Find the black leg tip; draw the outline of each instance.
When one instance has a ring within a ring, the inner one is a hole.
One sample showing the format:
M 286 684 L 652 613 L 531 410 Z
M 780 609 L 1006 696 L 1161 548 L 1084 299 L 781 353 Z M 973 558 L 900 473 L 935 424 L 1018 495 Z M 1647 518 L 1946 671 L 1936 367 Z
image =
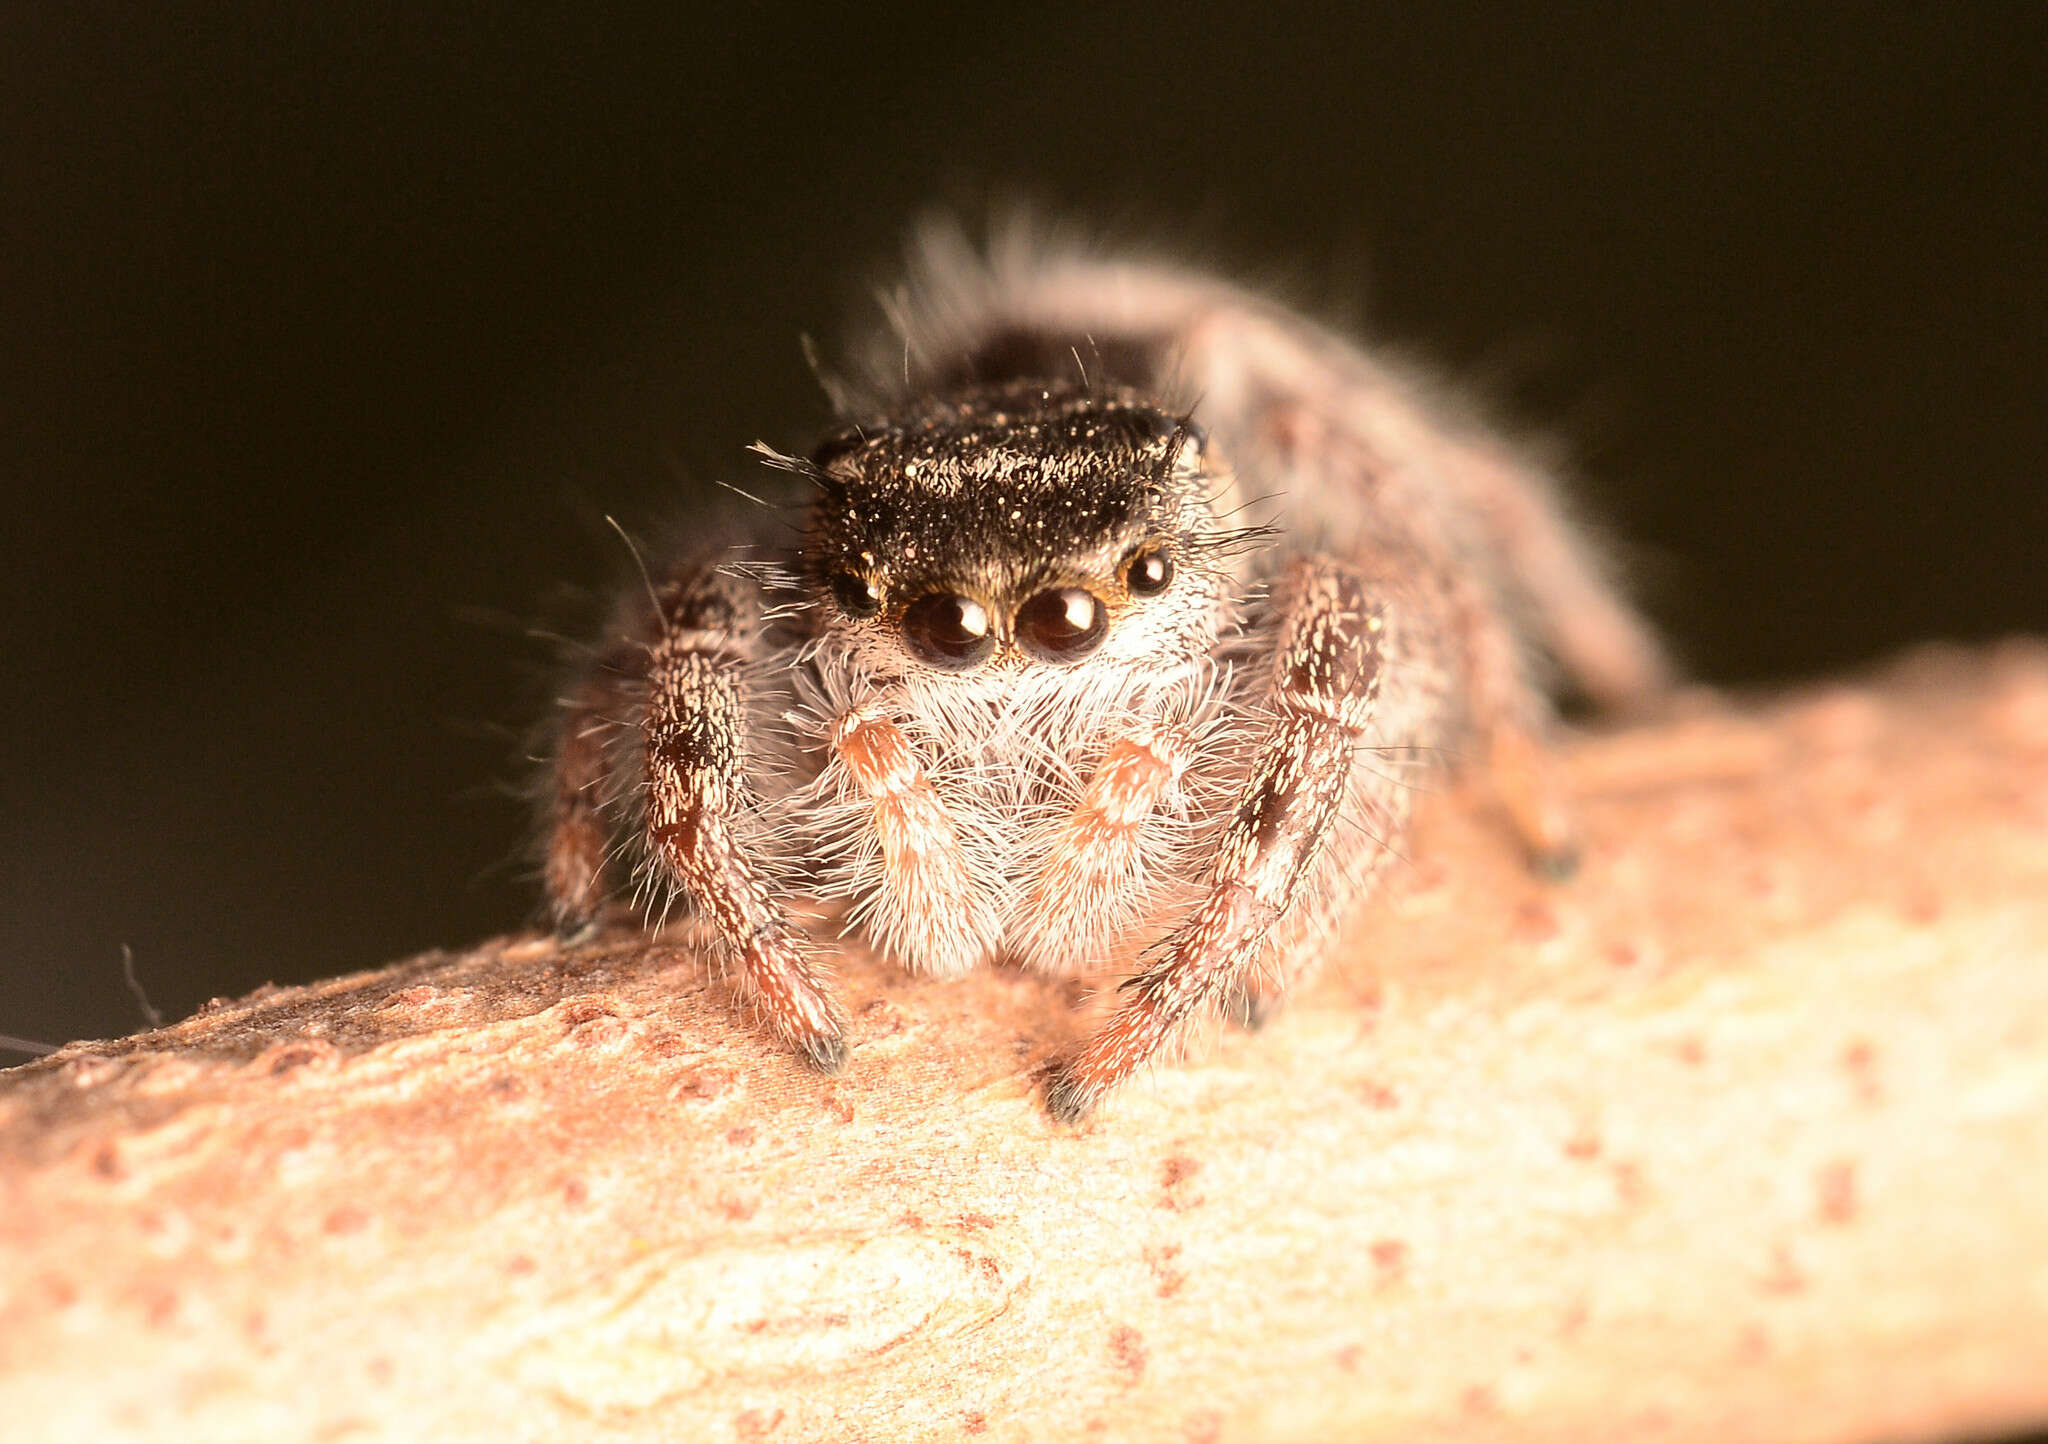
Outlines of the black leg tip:
M 1222 1014 L 1225 1019 L 1248 1032 L 1259 1032 L 1275 1014 L 1275 1005 L 1265 997 L 1245 989 L 1238 989 L 1226 999 L 1222 1006 Z
M 1534 871 L 1543 880 L 1553 883 L 1562 883 L 1571 880 L 1579 871 L 1582 860 L 1581 851 L 1574 845 L 1567 845 L 1560 848 L 1536 852 L 1532 855 L 1531 864 Z
M 555 941 L 562 947 L 577 947 L 593 941 L 601 930 L 601 920 L 595 916 L 585 917 L 570 917 L 557 920 L 554 931 Z
M 797 1051 L 815 1071 L 828 1076 L 842 1072 L 848 1064 L 850 1049 L 841 1034 L 807 1036 L 798 1042 Z
M 1096 1100 L 1092 1092 L 1081 1085 L 1064 1068 L 1054 1074 L 1046 1092 L 1046 1109 L 1055 1122 L 1064 1125 L 1077 1125 L 1087 1120 L 1094 1110 Z

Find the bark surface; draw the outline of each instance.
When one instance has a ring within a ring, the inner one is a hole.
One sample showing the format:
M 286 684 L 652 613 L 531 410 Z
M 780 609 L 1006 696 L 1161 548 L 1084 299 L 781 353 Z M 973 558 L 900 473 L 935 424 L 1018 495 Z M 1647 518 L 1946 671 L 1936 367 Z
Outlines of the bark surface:
M 922 983 L 849 953 L 838 962 L 855 1048 L 847 1075 L 821 1080 L 744 1025 L 688 947 L 618 928 L 575 950 L 525 936 L 212 1006 L 183 1023 L 0 1072 L 0 1420 L 23 1439 L 948 1439 L 1903 1439 L 1985 1434 L 2048 1418 L 2048 653 L 2016 642 L 1989 654 L 1920 653 L 1878 678 L 1741 706 L 1699 699 L 1670 722 L 1573 741 L 1564 752 L 1588 846 L 1580 877 L 1560 887 L 1531 877 L 1482 805 L 1433 798 L 1395 876 L 1323 976 L 1255 1035 L 1215 1028 L 1077 1130 L 1052 1126 L 1041 1108 L 1043 1067 L 1084 1036 L 1107 999 L 1012 971 Z

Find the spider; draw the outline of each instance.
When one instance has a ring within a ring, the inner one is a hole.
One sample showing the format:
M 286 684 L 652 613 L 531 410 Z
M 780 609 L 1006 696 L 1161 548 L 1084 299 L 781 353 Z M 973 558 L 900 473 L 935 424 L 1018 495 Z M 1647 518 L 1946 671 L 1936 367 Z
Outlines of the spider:
M 1195 272 L 1017 238 L 981 254 L 955 235 L 926 238 L 890 308 L 892 328 L 855 355 L 853 380 L 827 379 L 842 425 L 805 458 L 754 449 L 810 486 L 805 524 L 789 539 L 766 527 L 699 541 L 653 572 L 563 702 L 543 805 L 545 892 L 559 931 L 584 934 L 628 881 L 653 922 L 680 902 L 709 934 L 742 995 L 786 1045 L 827 1073 L 847 1063 L 847 1025 L 815 946 L 790 909 L 798 896 L 832 901 L 878 951 L 913 972 L 951 977 L 1001 960 L 1058 974 L 1121 973 L 1108 1021 L 1050 1073 L 1044 1102 L 1055 1119 L 1076 1122 L 1205 1014 L 1254 1019 L 1311 966 L 1399 848 L 1419 779 L 1468 760 L 1479 763 L 1535 863 L 1562 873 L 1575 850 L 1542 748 L 1554 714 L 1536 663 L 1546 657 L 1595 702 L 1628 703 L 1663 685 L 1661 656 L 1536 468 L 1484 431 L 1456 422 L 1386 363 L 1269 300 Z

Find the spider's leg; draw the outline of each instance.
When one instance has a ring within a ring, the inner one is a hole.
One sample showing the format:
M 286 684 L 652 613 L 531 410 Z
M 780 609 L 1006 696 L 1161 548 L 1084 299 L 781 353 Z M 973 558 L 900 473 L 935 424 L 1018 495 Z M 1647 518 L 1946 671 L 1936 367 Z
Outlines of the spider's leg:
M 546 902 L 559 937 L 580 938 L 595 929 L 609 888 L 606 859 L 611 832 L 604 816 L 605 791 L 613 764 L 612 746 L 623 726 L 618 716 L 646 664 L 642 647 L 623 648 L 601 660 L 568 699 L 557 738 L 548 793 L 543 872 Z
M 1064 820 L 1037 872 L 1017 921 L 1022 930 L 1014 940 L 1018 961 L 1047 972 L 1068 972 L 1123 929 L 1140 899 L 1144 867 L 1142 831 L 1157 809 L 1173 793 L 1192 760 L 1193 741 L 1184 727 L 1150 726 L 1120 738 L 1106 750 L 1074 811 Z
M 750 833 L 752 793 L 748 780 L 749 737 L 741 672 L 760 647 L 759 607 L 742 580 L 707 565 L 666 584 L 660 595 L 661 631 L 648 648 L 642 739 L 645 762 L 644 828 L 650 861 L 682 887 L 733 960 L 736 983 L 779 1036 L 824 1072 L 838 1071 L 847 1058 L 840 1012 L 807 937 L 788 917 L 765 879 Z
M 1582 532 L 1570 525 L 1545 476 L 1499 446 L 1468 442 L 1447 444 L 1458 463 L 1444 471 L 1470 497 L 1470 513 L 1484 528 L 1516 590 L 1528 598 L 1528 622 L 1577 685 L 1603 709 L 1640 709 L 1672 686 L 1671 665 L 1648 627 L 1620 598 L 1597 551 Z
M 1374 719 L 1388 618 L 1363 574 L 1329 560 L 1302 562 L 1289 579 L 1286 617 L 1273 693 L 1274 725 L 1219 844 L 1205 897 L 1171 938 L 1161 961 L 1121 985 L 1123 1000 L 1112 1019 L 1057 1074 L 1048 1092 L 1048 1109 L 1061 1121 L 1077 1121 L 1170 1041 L 1189 1016 L 1225 997 L 1255 963 L 1324 843 L 1347 790 L 1355 750 Z
M 914 746 L 901 727 L 878 708 L 863 705 L 844 714 L 833 728 L 833 749 L 856 790 L 871 803 L 873 826 L 881 848 L 883 875 L 871 929 L 882 946 L 914 971 L 952 977 L 970 970 L 988 958 L 999 931 L 983 889 L 975 885 L 954 822 L 920 764 Z
M 1473 723 L 1483 747 L 1486 779 L 1535 870 L 1548 877 L 1561 880 L 1576 870 L 1578 856 L 1577 832 L 1563 777 L 1543 740 L 1554 722 L 1549 700 L 1528 678 L 1515 637 L 1497 609 L 1480 594 L 1476 583 L 1460 582 L 1453 587 L 1453 613 L 1462 636 L 1466 689 Z

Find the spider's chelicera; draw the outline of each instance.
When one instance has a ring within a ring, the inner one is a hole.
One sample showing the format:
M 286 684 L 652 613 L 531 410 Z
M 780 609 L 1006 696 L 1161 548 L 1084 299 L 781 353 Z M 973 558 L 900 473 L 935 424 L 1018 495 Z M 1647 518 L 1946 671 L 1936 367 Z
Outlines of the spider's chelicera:
M 1122 973 L 1114 1014 L 1054 1075 L 1046 1102 L 1058 1118 L 1077 1119 L 1206 1012 L 1257 1007 L 1304 971 L 1399 844 L 1418 771 L 1479 759 L 1534 854 L 1555 865 L 1572 845 L 1541 760 L 1549 704 L 1532 680 L 1531 653 L 1546 650 L 1596 700 L 1623 701 L 1659 684 L 1657 650 L 1554 507 L 1544 477 L 1491 438 L 1436 426 L 1414 392 L 1359 351 L 1268 304 L 1198 275 L 1016 249 L 990 265 L 935 247 L 862 391 L 843 390 L 845 425 L 804 459 L 766 454 L 811 489 L 801 535 L 728 538 L 674 558 L 573 691 L 558 736 L 547 803 L 546 886 L 557 924 L 573 934 L 629 879 L 657 918 L 680 902 L 703 921 L 770 1028 L 822 1069 L 844 1065 L 848 1028 L 790 898 L 836 899 L 872 944 L 910 970 L 947 976 L 1004 960 L 1047 971 Z

